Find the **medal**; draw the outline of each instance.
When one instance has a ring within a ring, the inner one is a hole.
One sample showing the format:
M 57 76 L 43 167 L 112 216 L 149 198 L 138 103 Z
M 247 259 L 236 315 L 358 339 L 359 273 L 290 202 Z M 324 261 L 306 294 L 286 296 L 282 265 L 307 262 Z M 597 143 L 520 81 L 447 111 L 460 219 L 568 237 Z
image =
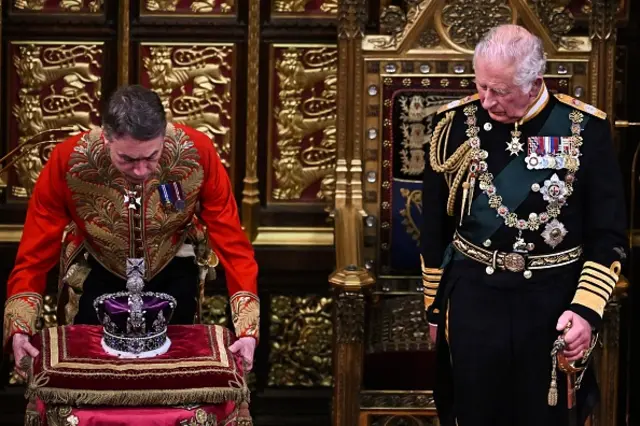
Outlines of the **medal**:
M 158 186 L 158 189 L 162 205 L 167 209 L 171 209 L 172 205 L 172 202 L 168 186 L 167 184 L 162 184 Z
M 553 248 L 560 244 L 564 239 L 568 232 L 565 227 L 561 222 L 556 219 L 554 219 L 550 222 L 546 224 L 544 232 L 541 234 L 546 244 Z
M 124 201 L 128 208 L 133 210 L 137 210 L 137 207 L 141 205 L 141 197 L 136 197 L 136 194 L 137 195 L 135 191 L 127 191 L 124 196 Z
M 558 170 L 566 168 L 568 169 L 576 165 L 578 153 L 573 146 L 574 138 L 570 137 L 546 136 L 534 136 L 528 138 L 527 149 L 528 154 L 524 160 L 529 170 L 552 169 Z
M 185 200 L 184 194 L 181 186 L 179 182 L 173 182 L 165 184 L 159 184 L 158 189 L 161 203 L 166 209 L 171 210 L 183 211 L 186 205 Z
M 185 207 L 185 203 L 184 196 L 182 192 L 182 188 L 178 182 L 173 182 L 172 185 L 175 193 L 175 197 L 174 206 L 177 210 L 182 211 L 183 211 Z
M 523 144 L 520 140 L 521 133 L 518 129 L 518 124 L 516 121 L 514 131 L 511 131 L 512 138 L 510 142 L 507 142 L 507 146 L 506 151 L 510 151 L 510 155 L 514 155 L 518 156 L 519 152 L 523 151 Z

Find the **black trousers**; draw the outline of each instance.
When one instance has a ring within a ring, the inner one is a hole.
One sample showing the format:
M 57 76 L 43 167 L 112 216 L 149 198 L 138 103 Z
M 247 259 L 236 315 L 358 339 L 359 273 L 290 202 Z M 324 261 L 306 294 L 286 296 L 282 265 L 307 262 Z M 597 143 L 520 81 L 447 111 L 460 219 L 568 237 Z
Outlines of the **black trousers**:
M 170 324 L 193 324 L 196 312 L 199 293 L 199 271 L 193 257 L 175 257 L 170 263 L 151 280 L 145 283 L 144 291 L 160 292 L 169 294 L 175 298 L 178 303 Z M 98 325 L 99 323 L 93 304 L 94 300 L 103 294 L 121 291 L 126 291 L 126 281 L 112 274 L 90 256 L 89 260 L 91 270 L 83 285 L 83 293 L 79 302 L 79 310 L 74 319 L 74 324 Z
M 442 421 L 442 425 L 455 424 L 462 426 L 564 426 L 568 424 L 566 389 L 566 379 L 562 372 L 558 374 L 558 403 L 555 407 L 549 406 L 547 398 L 551 379 L 551 349 L 559 334 L 556 328 L 558 318 L 569 306 L 574 295 L 581 266 L 576 264 L 548 271 L 536 271 L 531 279 L 527 280 L 520 274 L 498 272 L 491 276 L 486 275 L 483 266 L 471 261 L 455 261 L 447 275 L 448 307 L 448 338 L 437 350 L 449 349 L 449 357 L 439 355 L 439 361 L 448 360 L 450 371 L 440 372 L 450 380 L 449 407 L 443 407 L 442 412 L 451 415 Z M 588 377 L 580 395 L 582 403 L 595 382 Z M 440 330 L 439 340 L 444 338 L 444 330 Z M 584 411 L 584 403 L 578 408 Z

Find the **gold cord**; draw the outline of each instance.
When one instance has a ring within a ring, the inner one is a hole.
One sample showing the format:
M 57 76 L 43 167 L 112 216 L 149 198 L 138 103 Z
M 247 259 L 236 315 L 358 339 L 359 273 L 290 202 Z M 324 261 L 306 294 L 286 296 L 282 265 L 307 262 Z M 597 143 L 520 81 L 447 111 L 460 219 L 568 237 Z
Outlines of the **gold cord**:
M 449 137 L 455 111 L 448 111 L 445 116 L 436 126 L 433 133 L 430 144 L 429 160 L 432 168 L 435 172 L 444 174 L 445 180 L 449 189 L 449 194 L 447 204 L 447 212 L 449 216 L 454 216 L 455 198 L 460 185 L 463 184 L 464 192 L 463 199 L 464 197 L 463 206 L 469 196 L 468 192 L 469 184 L 469 178 L 468 174 L 469 166 L 472 160 L 471 151 L 471 146 L 467 143 L 462 144 L 447 160 L 446 157 Z

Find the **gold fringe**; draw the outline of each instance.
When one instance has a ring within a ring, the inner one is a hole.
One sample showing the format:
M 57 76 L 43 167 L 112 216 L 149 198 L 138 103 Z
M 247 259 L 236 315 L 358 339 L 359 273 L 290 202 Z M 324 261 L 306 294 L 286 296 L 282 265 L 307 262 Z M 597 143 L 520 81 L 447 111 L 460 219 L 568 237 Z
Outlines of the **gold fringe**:
M 54 388 L 41 387 L 37 388 L 29 387 L 26 392 L 28 397 L 36 397 L 41 399 L 44 403 L 60 405 L 96 405 L 119 406 L 133 406 L 150 405 L 171 406 L 189 404 L 217 404 L 229 401 L 233 401 L 237 403 L 245 402 L 248 398 L 249 390 L 241 388 L 204 388 L 182 389 L 150 390 L 121 390 L 115 391 L 107 390 L 103 391 Z

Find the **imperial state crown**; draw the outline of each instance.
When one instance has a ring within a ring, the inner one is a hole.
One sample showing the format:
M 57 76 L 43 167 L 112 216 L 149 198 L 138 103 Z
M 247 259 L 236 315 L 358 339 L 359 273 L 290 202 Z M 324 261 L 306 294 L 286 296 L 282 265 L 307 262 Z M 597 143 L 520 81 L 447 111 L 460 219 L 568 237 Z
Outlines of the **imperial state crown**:
M 93 305 L 99 320 L 103 326 L 102 347 L 109 354 L 124 358 L 145 358 L 165 354 L 171 346 L 171 342 L 167 335 L 167 327 L 177 305 L 176 299 L 166 293 L 143 292 L 144 286 L 145 261 L 141 258 L 129 258 L 126 265 L 127 281 L 126 285 L 127 291 L 106 294 L 99 297 L 95 300 Z

